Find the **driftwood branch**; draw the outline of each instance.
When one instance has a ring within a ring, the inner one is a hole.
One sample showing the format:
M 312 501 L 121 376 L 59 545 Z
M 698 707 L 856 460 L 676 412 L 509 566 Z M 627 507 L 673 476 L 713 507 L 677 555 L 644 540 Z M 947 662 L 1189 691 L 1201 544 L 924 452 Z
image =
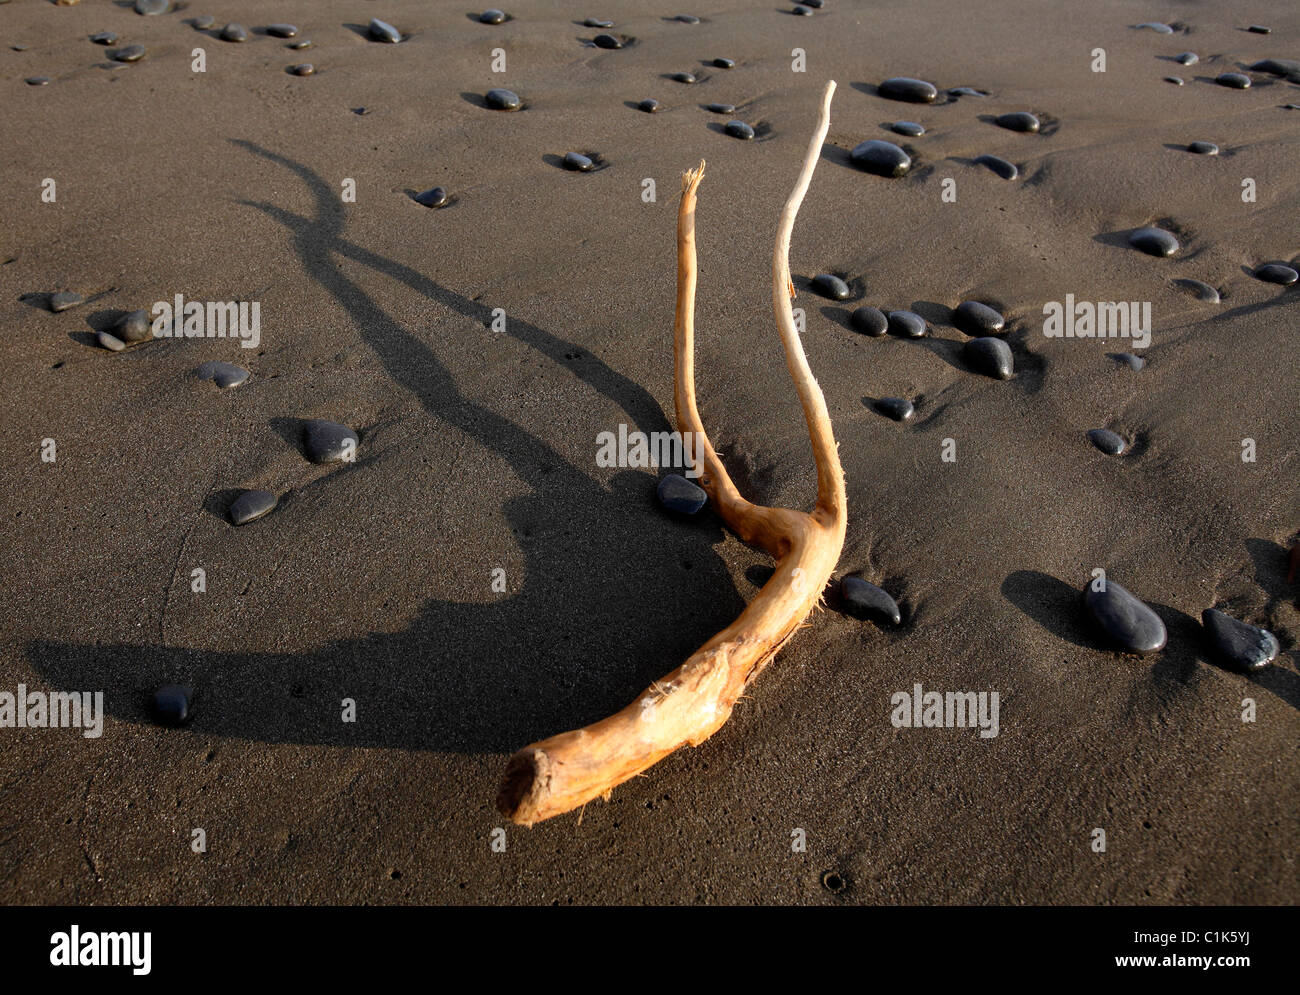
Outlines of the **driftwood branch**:
M 776 559 L 775 573 L 735 622 L 713 637 L 679 667 L 618 713 L 584 728 L 557 735 L 525 747 L 509 759 L 496 803 L 501 813 L 526 826 L 571 810 L 597 797 L 608 797 L 612 789 L 685 745 L 699 745 L 725 724 L 745 686 L 775 655 L 817 605 L 842 550 L 846 527 L 846 495 L 843 474 L 824 397 L 808 366 L 789 302 L 794 293 L 787 261 L 795 217 L 809 185 L 829 127 L 829 110 L 836 83 L 827 83 L 817 127 L 797 181 L 780 217 L 772 264 L 773 309 L 789 368 L 808 426 L 818 478 L 818 499 L 812 513 L 755 505 L 741 496 L 707 437 L 696 406 L 693 363 L 696 260 L 694 228 L 697 191 L 704 174 L 704 163 L 684 174 L 677 230 L 678 276 L 675 335 L 675 405 L 679 432 L 693 434 L 701 484 L 722 519 L 740 538 L 763 549 Z

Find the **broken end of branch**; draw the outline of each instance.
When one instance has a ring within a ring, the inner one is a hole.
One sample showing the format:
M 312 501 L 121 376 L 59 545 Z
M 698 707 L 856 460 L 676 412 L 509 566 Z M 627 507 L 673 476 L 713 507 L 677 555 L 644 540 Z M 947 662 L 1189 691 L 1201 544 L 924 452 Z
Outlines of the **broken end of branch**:
M 526 748 L 513 755 L 508 762 L 499 790 L 496 802 L 498 811 L 515 823 L 529 827 L 541 819 L 538 814 L 538 803 L 548 792 L 550 780 L 550 759 L 544 751 L 533 748 Z
M 704 175 L 706 165 L 706 161 L 702 159 L 699 165 L 693 169 L 689 169 L 683 172 L 682 179 L 682 191 L 684 195 L 694 195 Z

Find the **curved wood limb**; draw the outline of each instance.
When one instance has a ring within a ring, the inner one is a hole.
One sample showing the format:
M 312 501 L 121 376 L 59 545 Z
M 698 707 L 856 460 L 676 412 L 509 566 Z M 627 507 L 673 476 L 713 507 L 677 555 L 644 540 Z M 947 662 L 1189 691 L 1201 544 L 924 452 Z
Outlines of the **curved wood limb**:
M 768 551 L 777 561 L 774 575 L 734 622 L 709 640 L 683 664 L 618 713 L 586 727 L 551 737 L 521 749 L 509 759 L 497 799 L 498 810 L 515 822 L 529 826 L 583 805 L 646 769 L 684 745 L 698 746 L 725 723 L 745 686 L 776 654 L 818 603 L 843 548 L 847 518 L 844 478 L 824 397 L 807 364 L 789 301 L 794 295 L 788 263 L 789 242 L 797 212 L 810 183 L 829 125 L 829 110 L 836 83 L 830 81 L 824 93 L 818 127 L 779 222 L 772 267 L 773 309 L 789 369 L 808 425 L 818 477 L 818 499 L 812 513 L 755 505 L 741 496 L 708 439 L 696 407 L 693 364 L 696 267 L 694 220 L 697 193 L 705 163 L 685 173 L 678 219 L 678 280 L 675 334 L 675 404 L 679 432 L 693 434 L 701 484 L 724 522 L 742 539 Z

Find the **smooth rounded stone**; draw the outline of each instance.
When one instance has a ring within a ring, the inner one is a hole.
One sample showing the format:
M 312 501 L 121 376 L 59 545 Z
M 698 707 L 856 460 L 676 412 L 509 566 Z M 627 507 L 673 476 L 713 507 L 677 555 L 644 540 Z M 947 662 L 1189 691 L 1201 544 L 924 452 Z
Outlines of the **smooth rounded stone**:
M 724 114 L 729 114 L 734 113 L 736 109 L 734 105 L 725 103 L 715 102 L 707 105 L 707 109 L 713 113 Z
M 1138 30 L 1146 29 L 1161 34 L 1174 34 L 1174 29 L 1170 26 L 1160 22 L 1145 22 L 1137 26 Z
M 583 20 L 583 25 L 590 28 L 602 28 L 606 29 L 614 27 L 614 22 L 611 20 L 589 17 Z
M 505 111 L 514 111 L 519 109 L 522 103 L 518 95 L 511 90 L 499 88 L 495 88 L 486 92 L 484 99 L 490 108 Z
M 754 129 L 745 122 L 737 120 L 731 120 L 724 127 L 724 132 L 730 136 L 742 140 L 753 140 L 755 136 Z
M 199 15 L 191 20 L 192 27 L 196 30 L 204 30 L 211 29 L 215 24 L 215 18 L 211 15 Z
M 846 576 L 841 579 L 840 590 L 843 605 L 847 613 L 858 619 L 884 623 L 895 626 L 901 624 L 901 612 L 895 600 L 883 589 L 856 576 Z
M 1258 25 L 1251 25 L 1247 28 L 1247 32 L 1266 35 L 1271 34 L 1271 28 L 1266 26 Z
M 568 170 L 585 172 L 592 171 L 595 167 L 595 162 L 589 157 L 580 153 L 574 152 L 567 152 L 563 158 L 563 167 Z
M 911 137 L 919 137 L 925 134 L 925 129 L 920 123 L 909 121 L 897 121 L 890 125 L 892 131 L 898 134 Z
M 906 310 L 893 310 L 888 313 L 889 330 L 896 335 L 908 338 L 921 338 L 927 334 L 927 324 L 924 318 L 913 312 Z
M 693 515 L 699 512 L 707 501 L 707 493 L 694 483 L 681 475 L 671 474 L 662 478 L 657 485 L 657 499 L 664 508 L 682 514 Z
M 1268 58 L 1259 61 L 1249 66 L 1252 71 L 1257 71 L 1284 77 L 1300 76 L 1300 60 Z
M 1219 303 L 1221 299 L 1218 289 L 1204 282 L 1190 278 L 1178 278 L 1174 282 L 1194 293 L 1199 300 L 1212 303 Z
M 894 397 L 885 397 L 877 400 L 874 404 L 875 409 L 880 413 L 896 421 L 903 422 L 911 420 L 915 413 L 915 408 L 912 402 L 904 398 Z
M 368 34 L 374 40 L 386 43 L 399 43 L 401 39 L 401 34 L 393 25 L 373 17 L 368 24 Z
M 1183 65 L 1188 66 L 1199 63 L 1199 57 L 1195 52 L 1184 52 L 1175 57 L 1175 61 Z
M 438 186 L 413 195 L 412 199 L 422 205 L 431 208 L 437 208 L 446 205 L 450 199 L 445 187 Z
M 1126 448 L 1126 443 L 1122 436 L 1108 429 L 1093 429 L 1088 431 L 1088 438 L 1097 449 L 1108 455 L 1116 456 L 1122 455 Z
M 969 340 L 963 347 L 963 355 L 968 365 L 974 370 L 992 378 L 1003 380 L 1011 379 L 1014 373 L 1014 359 L 1009 345 L 1001 338 L 986 336 Z
M 1214 156 L 1219 154 L 1220 150 L 1216 143 L 1201 141 L 1194 141 L 1188 145 L 1188 151 L 1197 154 Z
M 1202 614 L 1202 623 L 1221 659 L 1238 670 L 1253 671 L 1262 669 L 1275 659 L 1280 651 L 1279 643 L 1275 636 L 1267 630 L 1244 622 L 1216 609 L 1207 609 Z
M 1231 72 L 1221 74 L 1217 76 L 1215 82 L 1222 86 L 1239 89 L 1248 89 L 1251 85 L 1251 81 L 1249 77 L 1244 74 Z
M 1300 110 L 1300 104 L 1290 103 L 1283 105 L 1284 109 L 1291 110 Z
M 971 336 L 989 336 L 1001 333 L 1005 326 L 1005 319 L 996 309 L 977 301 L 963 301 L 953 312 L 953 321 L 957 328 Z
M 479 21 L 485 24 L 496 25 L 504 23 L 509 19 L 507 14 L 503 11 L 498 9 L 488 9 L 481 13 L 479 17 Z
M 230 22 L 223 27 L 219 35 L 220 40 L 236 43 L 241 43 L 247 40 L 248 36 L 247 30 L 241 25 L 235 22 Z
M 620 49 L 624 46 L 622 40 L 611 34 L 603 33 L 597 35 L 592 39 L 594 44 L 599 48 L 612 50 Z
M 656 113 L 660 107 L 660 102 L 652 98 L 647 98 L 638 103 L 638 109 L 646 113 Z
M 881 140 L 873 139 L 862 142 L 850 152 L 850 160 L 860 168 L 872 174 L 892 178 L 904 176 L 910 169 L 911 159 L 903 149 L 892 143 Z
M 1180 247 L 1178 240 L 1173 234 L 1163 229 L 1155 227 L 1143 227 L 1132 232 L 1129 237 L 1130 245 L 1147 254 L 1159 257 L 1169 257 L 1175 254 Z
M 89 37 L 94 44 L 106 45 L 104 46 L 115 44 L 119 37 L 114 33 L 110 31 L 103 31 Z
M 293 50 L 301 50 L 312 47 L 313 43 L 310 39 L 302 39 L 290 43 L 287 47 Z
M 294 25 L 283 23 L 272 24 L 267 26 L 267 30 L 268 34 L 276 37 L 288 39 L 295 38 L 298 34 L 298 28 Z
M 1110 354 L 1112 358 L 1126 365 L 1133 371 L 1140 371 L 1146 366 L 1146 360 L 1132 353 L 1119 353 L 1117 354 Z
M 718 68 L 729 70 L 734 68 L 736 64 L 734 59 L 719 57 L 712 60 L 712 65 Z
M 1185 81 L 1181 78 L 1176 76 L 1167 76 L 1163 78 L 1165 82 L 1167 82 L 1177 86 L 1183 86 Z
M 278 500 L 274 494 L 264 490 L 253 489 L 241 492 L 232 502 L 228 509 L 228 515 L 233 525 L 240 526 L 249 523 L 267 515 L 276 507 Z
M 191 717 L 193 689 L 187 685 L 165 684 L 156 689 L 151 697 L 150 710 L 155 720 L 164 726 L 178 727 L 187 723 Z
M 152 332 L 149 314 L 146 310 L 140 309 L 128 313 L 120 318 L 114 328 L 114 333 L 125 342 L 134 343 L 147 340 L 152 337 Z
M 812 290 L 822 296 L 834 300 L 847 300 L 851 295 L 851 291 L 844 279 L 835 274 L 823 273 L 814 277 L 810 284 Z
M 51 294 L 48 301 L 49 309 L 53 312 L 58 313 L 79 305 L 84 302 L 84 297 L 76 293 L 64 291 Z
M 166 13 L 171 9 L 171 0 L 135 0 L 133 8 L 136 13 L 145 16 L 154 16 Z
M 1040 129 L 1040 122 L 1033 113 L 1023 112 L 1011 112 L 1000 115 L 995 118 L 995 123 L 1005 129 L 1022 133 L 1037 133 Z
M 303 77 L 313 75 L 315 71 L 313 63 L 304 63 L 295 65 L 288 67 L 288 72 L 293 75 Z
M 686 84 L 693 84 L 697 82 L 697 78 L 693 73 L 687 72 L 677 72 L 670 75 L 670 78 L 675 81 Z
M 674 18 L 679 22 L 692 25 L 701 23 L 701 19 L 695 15 L 685 14 L 679 14 Z
M 134 44 L 113 51 L 109 56 L 115 61 L 131 63 L 136 62 L 143 58 L 146 53 L 144 45 Z
M 938 90 L 933 84 L 923 80 L 906 77 L 895 77 L 883 80 L 878 87 L 878 95 L 884 98 L 899 101 L 915 103 L 932 103 L 937 98 Z
M 111 351 L 118 352 L 122 351 L 126 348 L 126 344 L 118 337 L 106 331 L 99 331 L 96 336 L 96 340 L 100 346 Z
M 1016 165 L 1000 157 L 989 154 L 983 154 L 973 159 L 974 163 L 984 166 L 1005 180 L 1013 180 L 1018 177 L 1019 171 Z
M 35 76 L 31 77 L 27 77 L 25 81 L 28 85 L 35 86 L 41 86 L 48 85 L 51 81 L 50 77 L 40 76 Z
M 1104 590 L 1094 590 L 1094 581 L 1089 581 L 1085 586 L 1083 594 L 1085 608 L 1104 633 L 1124 650 L 1141 654 L 1156 652 L 1166 646 L 1167 634 L 1164 623 L 1155 612 L 1108 576 L 1104 581 Z
M 206 361 L 196 369 L 195 373 L 200 379 L 212 381 L 219 389 L 226 389 L 239 386 L 246 382 L 251 375 L 249 371 L 237 365 L 222 361 Z
M 951 96 L 960 97 L 966 96 L 983 98 L 989 96 L 989 93 L 969 86 L 960 86 L 947 91 Z
M 852 326 L 861 333 L 872 337 L 881 337 L 887 333 L 889 322 L 887 316 L 880 310 L 872 306 L 863 306 L 854 310 L 850 319 Z
M 350 453 L 354 452 L 359 440 L 357 434 L 345 425 L 321 419 L 313 419 L 306 424 L 303 437 L 306 456 L 311 462 L 319 464 L 338 462 Z
M 795 5 L 791 12 L 796 16 L 813 16 L 814 11 L 811 7 L 803 5 Z
M 1253 274 L 1255 278 L 1265 282 L 1288 286 L 1296 283 L 1300 276 L 1296 269 L 1280 263 L 1271 263 L 1262 265 L 1255 269 Z

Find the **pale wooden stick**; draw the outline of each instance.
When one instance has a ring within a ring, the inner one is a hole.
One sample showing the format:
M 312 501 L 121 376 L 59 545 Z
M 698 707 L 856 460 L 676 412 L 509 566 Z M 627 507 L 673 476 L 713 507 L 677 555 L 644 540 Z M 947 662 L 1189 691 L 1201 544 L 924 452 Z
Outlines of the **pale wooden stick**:
M 696 268 L 694 225 L 696 197 L 705 164 L 685 173 L 678 219 L 678 290 L 675 329 L 675 402 L 679 432 L 694 434 L 700 482 L 722 519 L 738 536 L 763 548 L 777 559 L 775 573 L 735 622 L 713 637 L 678 668 L 621 711 L 587 727 L 557 735 L 524 748 L 509 759 L 497 801 L 498 810 L 518 824 L 530 825 L 578 807 L 643 771 L 682 746 L 700 744 L 724 724 L 746 685 L 775 655 L 817 605 L 843 548 L 847 517 L 844 478 L 824 397 L 810 371 L 793 318 L 788 253 L 795 216 L 809 185 L 829 126 L 829 111 L 835 83 L 827 84 L 818 125 L 797 181 L 781 215 L 773 258 L 773 307 L 787 362 L 809 429 L 818 477 L 818 500 L 812 514 L 754 505 L 739 494 L 707 437 L 696 407 L 693 362 L 693 321 Z

